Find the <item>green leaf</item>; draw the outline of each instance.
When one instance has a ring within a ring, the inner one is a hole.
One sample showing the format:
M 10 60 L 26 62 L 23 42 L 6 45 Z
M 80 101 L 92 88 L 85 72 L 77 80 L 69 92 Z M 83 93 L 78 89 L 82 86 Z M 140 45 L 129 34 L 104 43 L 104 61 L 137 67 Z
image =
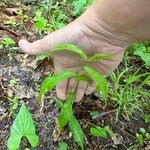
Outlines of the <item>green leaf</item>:
M 67 150 L 68 148 L 68 147 L 67 143 L 63 142 L 59 142 L 59 150 Z
M 128 79 L 126 81 L 127 85 L 131 84 L 136 81 L 137 81 L 141 78 L 145 76 L 149 75 L 150 77 L 149 73 L 150 75 L 150 72 L 146 72 L 148 73 L 144 73 L 139 75 L 135 75 L 135 74 L 128 77 Z
M 77 0 L 73 2 L 73 9 L 74 7 L 73 14 L 75 16 L 80 15 L 85 9 L 86 8 L 92 4 L 95 0 Z
M 70 93 L 66 101 L 62 107 L 60 114 L 58 118 L 58 123 L 59 127 L 61 130 L 66 126 L 70 119 L 73 114 L 72 108 L 75 96 L 75 94 L 74 93 Z
M 56 97 L 55 96 L 54 100 L 59 108 L 61 108 L 63 105 L 63 101 L 59 99 Z
M 136 133 L 136 139 L 141 143 L 139 144 L 143 146 L 144 144 L 144 138 L 142 134 L 140 134 Z
M 16 119 L 15 119 L 11 128 L 11 131 L 10 136 L 7 142 L 8 149 L 11 150 L 17 150 L 19 147 L 21 140 L 22 137 L 26 137 L 29 141 L 29 143 L 30 143 L 32 147 L 36 147 L 38 143 L 38 137 L 35 132 L 35 128 L 31 115 L 27 109 L 24 104 L 23 104 L 20 109 L 18 115 L 17 113 Z
M 84 7 L 86 3 L 86 0 L 78 0 L 73 3 L 74 8 L 73 15 L 76 16 L 80 14 L 83 10 Z
M 90 134 L 97 137 L 104 138 L 108 138 L 107 132 L 105 127 L 91 127 L 90 130 Z
M 46 60 L 44 59 L 49 58 L 49 55 L 45 54 L 41 54 L 36 56 L 36 60 L 41 61 L 42 60 Z
M 76 78 L 77 81 L 83 81 L 90 82 L 90 78 L 88 76 L 84 75 L 77 75 Z
M 71 131 L 73 134 L 74 139 L 81 148 L 83 150 L 84 150 L 84 134 L 82 129 L 78 121 L 75 117 L 75 116 L 72 115 L 69 121 L 69 127 Z
M 144 79 L 144 80 L 140 86 L 142 86 L 146 84 L 150 86 L 150 74 L 149 77 L 148 75 L 146 79 Z
M 150 114 L 146 114 L 144 117 L 145 123 L 150 123 Z
M 145 128 L 140 128 L 140 133 L 145 134 L 146 132 Z
M 98 111 L 91 111 L 90 114 L 93 120 L 97 119 L 97 118 L 100 114 L 100 112 Z
M 111 137 L 115 136 L 114 132 L 112 130 L 109 126 L 105 126 L 105 128 L 107 132 L 107 134 Z
M 3 45 L 8 46 L 15 45 L 16 42 L 12 39 L 8 37 L 4 38 L 3 37 L 2 43 Z
M 42 83 L 40 90 L 39 97 L 42 98 L 43 98 L 46 92 L 50 91 L 61 81 L 70 77 L 72 77 L 76 75 L 76 72 L 68 70 L 69 71 L 63 71 L 56 74 L 52 76 L 46 78 Z
M 146 65 L 150 67 L 150 52 L 149 51 L 143 43 L 139 43 L 138 45 L 137 43 L 135 50 L 134 51 L 134 55 L 136 55 L 140 57 L 145 63 Z
M 33 18 L 35 22 L 34 25 L 34 27 L 41 31 L 47 30 L 47 28 L 48 20 L 43 17 L 42 16 L 42 11 L 38 9 L 37 11 L 36 9 L 35 16 L 34 18 Z
M 50 51 L 50 52 L 63 51 L 68 51 L 73 52 L 80 55 L 81 57 L 82 58 L 86 60 L 87 60 L 87 56 L 84 51 L 79 48 L 76 46 L 69 44 L 61 44 L 55 47 L 51 50 Z
M 110 54 L 97 54 L 93 56 L 88 59 L 88 61 L 96 61 L 105 59 L 109 59 L 113 56 Z
M 89 67 L 84 67 L 84 69 L 95 82 L 96 82 L 97 88 L 99 91 L 100 92 L 101 92 L 104 99 L 106 102 L 108 95 L 108 91 L 107 80 L 98 72 Z
M 146 133 L 145 136 L 149 141 L 150 139 L 150 133 Z
M 43 18 L 44 17 L 40 18 L 39 18 L 34 25 L 34 27 L 35 27 L 41 31 L 43 31 L 47 29 L 46 26 L 47 26 L 48 20 Z
M 3 49 L 3 44 L 0 44 L 0 49 Z

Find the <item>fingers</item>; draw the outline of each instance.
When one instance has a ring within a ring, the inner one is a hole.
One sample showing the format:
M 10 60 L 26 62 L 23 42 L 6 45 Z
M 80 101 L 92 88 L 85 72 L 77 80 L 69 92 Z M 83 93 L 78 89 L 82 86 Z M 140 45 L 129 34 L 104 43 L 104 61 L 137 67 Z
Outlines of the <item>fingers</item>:
M 66 100 L 67 96 L 68 93 L 71 92 L 75 92 L 76 89 L 76 95 L 75 102 L 77 103 L 81 101 L 84 96 L 84 94 L 88 95 L 92 93 L 93 93 L 96 88 L 96 84 L 89 84 L 88 82 L 82 81 L 80 81 L 77 85 L 77 81 L 73 78 L 72 78 L 65 80 L 60 83 L 56 88 L 57 97 L 62 100 Z
M 77 103 L 81 101 L 83 97 L 88 86 L 88 83 L 83 81 L 80 81 L 77 86 L 76 95 L 75 102 Z
M 60 82 L 56 87 L 56 93 L 58 98 L 62 100 L 66 100 L 67 91 L 68 79 L 65 80 Z
M 18 44 L 22 51 L 30 55 L 34 55 L 41 54 L 48 52 L 51 48 L 58 44 L 59 44 L 63 42 L 64 31 L 63 30 L 59 30 L 57 31 L 56 31 L 46 36 L 40 40 L 38 40 L 34 42 L 29 42 L 25 39 L 20 40 Z
M 77 82 L 74 78 L 70 78 L 68 83 L 68 87 L 67 88 L 68 92 L 75 92 L 77 86 Z
M 39 40 L 32 43 L 27 41 L 26 39 L 21 39 L 23 40 L 20 40 L 18 44 L 21 50 L 26 53 L 30 55 L 34 55 L 42 53 L 44 53 L 46 50 L 45 46 L 43 46 L 44 41 L 43 40 Z
M 75 44 L 77 40 L 78 39 L 82 39 L 83 35 L 81 34 L 83 34 L 80 29 L 80 25 L 75 22 L 74 24 L 74 22 L 70 24 L 61 29 L 51 33 L 43 38 L 34 42 L 29 42 L 25 39 L 19 41 L 18 44 L 21 49 L 21 50 L 30 55 L 34 55 L 46 53 L 51 49 L 57 45 L 60 44 L 66 43 Z
M 90 95 L 91 94 L 95 91 L 96 87 L 96 84 L 95 83 L 91 84 L 89 83 L 87 88 L 85 92 L 86 95 Z

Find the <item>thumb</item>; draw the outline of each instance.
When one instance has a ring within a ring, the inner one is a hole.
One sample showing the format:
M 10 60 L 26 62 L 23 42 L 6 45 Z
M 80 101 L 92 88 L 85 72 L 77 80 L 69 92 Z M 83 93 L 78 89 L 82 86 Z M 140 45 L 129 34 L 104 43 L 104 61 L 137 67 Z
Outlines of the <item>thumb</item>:
M 78 38 L 76 36 L 80 34 L 78 34 L 79 28 L 73 23 L 68 25 L 62 29 L 55 31 L 41 39 L 34 42 L 29 42 L 25 39 L 20 40 L 18 44 L 21 50 L 26 53 L 30 55 L 34 55 L 46 53 L 51 49 L 57 45 L 60 44 L 66 43 L 75 44 L 74 40 Z
M 30 55 L 34 55 L 46 53 L 53 47 L 57 44 L 62 43 L 63 36 L 62 35 L 64 31 L 60 30 L 59 30 L 57 31 L 56 31 L 50 34 L 39 40 L 33 42 L 29 42 L 25 39 L 20 40 L 18 43 L 19 46 L 22 51 Z M 62 38 L 60 38 L 61 36 Z

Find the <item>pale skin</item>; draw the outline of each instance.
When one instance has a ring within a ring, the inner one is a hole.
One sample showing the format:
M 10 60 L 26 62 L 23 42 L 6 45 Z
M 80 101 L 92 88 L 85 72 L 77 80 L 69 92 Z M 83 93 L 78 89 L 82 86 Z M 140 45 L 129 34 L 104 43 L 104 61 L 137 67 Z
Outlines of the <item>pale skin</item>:
M 87 55 L 92 55 L 98 53 L 114 54 L 111 59 L 103 60 L 87 64 L 102 74 L 106 76 L 118 67 L 123 57 L 124 51 L 128 44 L 132 42 L 139 41 L 150 40 L 150 1 L 146 0 L 98 0 L 89 8 L 78 18 L 74 21 L 63 28 L 52 33 L 37 41 L 31 43 L 24 39 L 19 41 L 19 47 L 26 53 L 31 55 L 35 55 L 48 52 L 52 48 L 59 44 L 67 43 L 69 44 L 73 44 L 86 51 Z M 71 90 L 76 89 L 77 94 L 76 97 L 75 102 L 79 102 L 83 98 L 84 94 L 91 94 L 96 88 L 95 84 L 92 84 L 82 81 L 77 84 L 74 79 L 71 78 L 60 83 L 56 88 L 57 95 L 59 99 L 65 100 L 67 96 L 67 92 Z M 80 57 L 73 53 L 64 52 L 54 53 L 54 59 L 55 71 L 59 72 L 63 70 L 71 69 L 80 70 L 83 62 L 81 61 Z

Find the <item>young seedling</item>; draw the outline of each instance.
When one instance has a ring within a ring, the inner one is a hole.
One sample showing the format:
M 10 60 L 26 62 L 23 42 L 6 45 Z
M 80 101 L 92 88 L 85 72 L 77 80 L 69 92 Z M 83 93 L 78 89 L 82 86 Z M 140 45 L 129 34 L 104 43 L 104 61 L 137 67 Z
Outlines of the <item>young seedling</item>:
M 41 99 L 41 103 L 44 99 L 44 95 L 49 91 L 52 91 L 56 85 L 62 81 L 63 80 L 71 77 L 73 78 L 78 82 L 82 80 L 85 81 L 91 81 L 96 83 L 97 87 L 97 91 L 101 93 L 105 102 L 107 102 L 108 94 L 108 90 L 107 81 L 100 73 L 96 71 L 92 68 L 88 66 L 88 63 L 92 61 L 97 61 L 103 59 L 108 59 L 113 56 L 106 54 L 97 54 L 93 56 L 88 56 L 84 51 L 77 47 L 73 45 L 69 44 L 61 44 L 63 45 L 59 45 L 52 49 L 49 53 L 50 56 L 52 52 L 53 53 L 56 53 L 60 51 L 67 51 L 75 53 L 79 55 L 84 62 L 83 67 L 82 65 L 83 70 L 81 71 L 85 71 L 89 76 L 86 76 L 82 74 L 80 74 L 74 70 L 69 70 L 60 72 L 52 76 L 47 77 L 43 82 L 41 86 L 39 94 L 39 98 Z M 58 128 L 61 130 L 63 130 L 65 126 L 67 126 L 68 125 L 72 133 L 73 133 L 74 139 L 81 148 L 83 150 L 84 150 L 84 134 L 78 120 L 75 117 L 72 109 L 76 94 L 75 92 L 69 92 L 66 100 L 61 106 L 61 111 L 59 116 L 58 117 Z

